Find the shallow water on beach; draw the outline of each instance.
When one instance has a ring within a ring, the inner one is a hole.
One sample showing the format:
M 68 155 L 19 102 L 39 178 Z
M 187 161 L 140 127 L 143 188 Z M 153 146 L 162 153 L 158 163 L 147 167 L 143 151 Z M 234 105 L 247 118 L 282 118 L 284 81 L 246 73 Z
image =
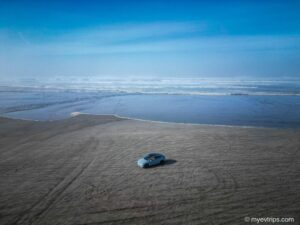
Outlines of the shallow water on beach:
M 0 111 L 1 115 L 17 118 L 37 120 L 55 120 L 68 118 L 72 112 L 78 112 L 94 114 L 115 114 L 120 116 L 140 119 L 170 122 L 205 124 L 250 126 L 269 127 L 300 127 L 300 96 L 241 96 L 185 95 L 151 94 L 131 94 L 104 92 L 83 92 L 61 91 L 52 92 L 50 91 L 6 91 L 0 93 Z

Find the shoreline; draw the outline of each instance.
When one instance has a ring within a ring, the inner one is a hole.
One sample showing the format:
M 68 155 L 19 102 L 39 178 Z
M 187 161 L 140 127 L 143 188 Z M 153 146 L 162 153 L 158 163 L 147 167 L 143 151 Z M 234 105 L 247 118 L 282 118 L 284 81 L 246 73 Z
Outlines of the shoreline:
M 186 125 L 193 126 L 214 127 L 242 128 L 245 129 L 261 129 L 282 130 L 300 130 L 300 127 L 272 127 L 256 126 L 252 126 L 232 125 L 212 124 L 204 124 L 192 123 L 172 122 L 163 121 L 149 120 L 130 117 L 121 116 L 117 114 L 94 114 L 90 113 L 72 112 L 69 117 L 61 119 L 53 120 L 38 120 L 21 118 L 17 118 L 4 115 L 0 115 L 0 117 L 15 120 L 38 122 L 49 122 L 64 121 L 81 115 L 92 116 L 112 116 L 120 119 L 124 119 L 128 120 L 145 122 L 161 124 Z M 71 114 L 76 113 L 76 116 Z
M 10 94 L 7 101 L 5 93 L 1 96 L 2 104 L 0 104 L 1 114 L 6 117 L 12 118 L 29 119 L 40 121 L 47 121 L 60 120 L 69 117 L 72 112 L 83 112 L 88 114 L 97 115 L 109 114 L 129 119 L 154 122 L 184 124 L 215 126 L 225 126 L 240 127 L 297 129 L 300 128 L 300 110 L 299 97 L 258 97 L 250 98 L 243 96 L 219 97 L 213 96 L 209 97 L 199 96 L 151 95 L 121 95 L 113 96 L 106 94 L 76 94 L 72 93 L 58 94 L 49 94 L 33 93 L 31 94 Z

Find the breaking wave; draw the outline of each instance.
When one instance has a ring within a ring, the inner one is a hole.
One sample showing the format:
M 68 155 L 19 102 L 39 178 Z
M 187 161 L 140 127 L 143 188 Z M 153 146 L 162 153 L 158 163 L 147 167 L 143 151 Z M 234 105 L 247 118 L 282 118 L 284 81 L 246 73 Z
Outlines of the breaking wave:
M 186 95 L 293 95 L 300 96 L 300 80 L 225 80 L 211 79 L 189 78 L 166 78 L 162 79 L 154 78 L 143 79 L 137 78 L 127 78 L 125 79 L 115 78 L 53 78 L 47 80 L 27 79 L 6 82 L 2 81 L 0 84 L 0 91 L 22 91 L 39 90 L 58 91 L 97 92 L 133 93 L 152 94 L 163 94 Z

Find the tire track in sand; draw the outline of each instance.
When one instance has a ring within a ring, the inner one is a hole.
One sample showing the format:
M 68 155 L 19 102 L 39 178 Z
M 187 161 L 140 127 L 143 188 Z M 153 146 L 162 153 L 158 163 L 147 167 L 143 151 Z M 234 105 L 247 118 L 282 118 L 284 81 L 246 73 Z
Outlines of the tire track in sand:
M 51 190 L 44 196 L 39 199 L 34 205 L 19 216 L 19 217 L 14 224 L 15 225 L 28 225 L 33 224 L 42 217 L 42 215 L 46 213 L 48 210 L 62 195 L 86 170 L 95 160 L 95 157 L 90 157 L 93 159 L 88 160 L 84 160 L 85 162 L 78 166 L 68 175 L 61 181 Z M 89 145 L 85 147 L 91 150 L 95 150 L 98 146 L 99 143 L 95 140 L 91 142 L 90 140 L 88 141 Z

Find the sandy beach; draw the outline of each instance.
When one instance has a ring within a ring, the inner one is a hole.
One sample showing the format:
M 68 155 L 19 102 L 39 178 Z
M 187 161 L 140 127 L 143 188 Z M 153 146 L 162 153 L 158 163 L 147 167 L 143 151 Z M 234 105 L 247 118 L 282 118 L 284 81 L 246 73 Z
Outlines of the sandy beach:
M 299 190 L 300 184 L 300 129 L 277 129 L 195 125 L 150 122 L 125 119 L 109 116 L 79 115 L 65 120 L 46 122 L 42 122 L 0 118 L 0 224 L 45 225 L 147 224 L 195 224 L 212 225 L 251 224 L 245 221 L 245 217 L 295 217 L 295 224 L 300 224 L 300 194 Z M 152 151 L 164 153 L 169 160 L 163 165 L 147 169 L 137 167 L 136 160 L 146 153 Z

